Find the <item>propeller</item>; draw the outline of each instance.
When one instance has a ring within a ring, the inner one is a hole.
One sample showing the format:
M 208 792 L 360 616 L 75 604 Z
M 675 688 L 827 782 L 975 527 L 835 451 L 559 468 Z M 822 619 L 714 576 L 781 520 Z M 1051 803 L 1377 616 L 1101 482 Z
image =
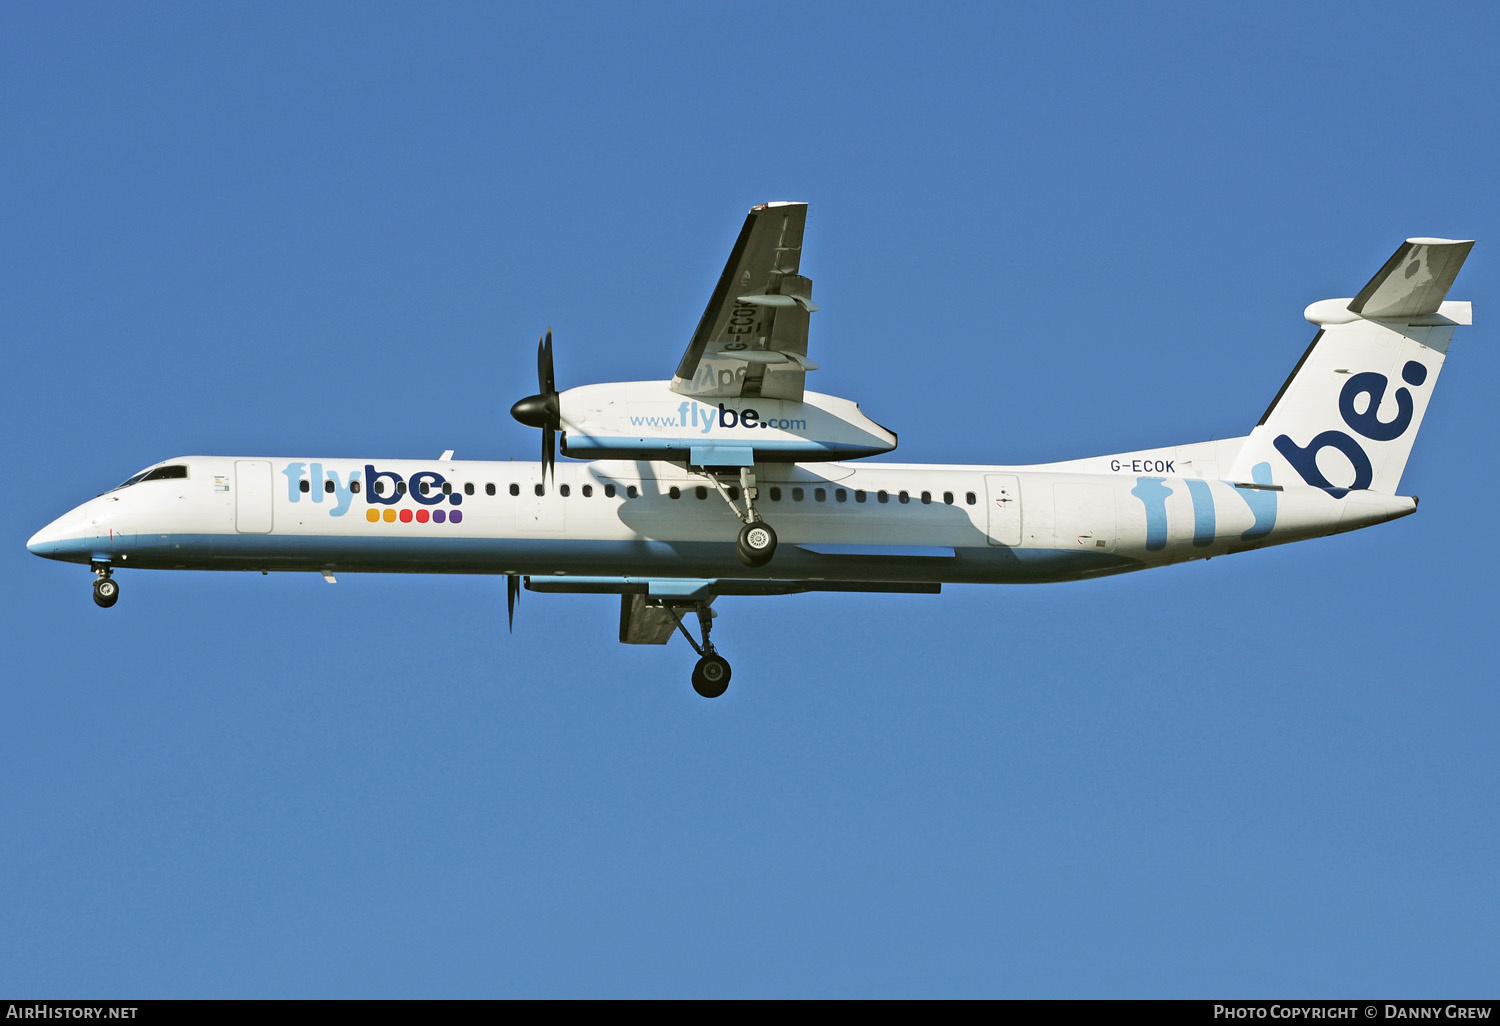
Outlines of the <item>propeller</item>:
M 511 414 L 519 423 L 542 429 L 543 454 L 542 458 L 544 483 L 553 471 L 556 453 L 555 434 L 560 428 L 560 405 L 553 372 L 552 333 L 550 327 L 538 343 L 538 373 L 539 393 L 522 399 L 512 405 Z
M 507 574 L 507 607 L 510 632 L 513 633 L 515 608 L 520 594 L 521 584 L 520 576 L 516 574 Z

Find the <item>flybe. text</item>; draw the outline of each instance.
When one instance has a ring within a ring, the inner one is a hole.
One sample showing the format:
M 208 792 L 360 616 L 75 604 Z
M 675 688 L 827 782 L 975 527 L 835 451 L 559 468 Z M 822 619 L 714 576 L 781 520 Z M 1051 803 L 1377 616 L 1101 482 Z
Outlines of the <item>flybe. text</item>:
M 346 515 L 357 496 L 362 497 L 367 506 L 397 506 L 408 498 L 421 507 L 460 506 L 464 495 L 448 486 L 445 476 L 436 471 L 417 471 L 406 478 L 393 471 L 383 471 L 368 463 L 361 470 L 350 470 L 342 474 L 319 463 L 289 462 L 278 471 L 287 481 L 287 500 L 292 503 L 309 502 L 329 505 L 329 514 L 337 518 Z M 456 511 L 450 516 L 433 515 L 430 520 L 460 522 L 461 517 Z M 428 516 L 417 516 L 419 522 L 428 522 Z M 410 516 L 399 518 L 409 523 Z M 387 520 L 398 519 L 394 514 Z M 371 517 L 372 522 L 381 518 Z

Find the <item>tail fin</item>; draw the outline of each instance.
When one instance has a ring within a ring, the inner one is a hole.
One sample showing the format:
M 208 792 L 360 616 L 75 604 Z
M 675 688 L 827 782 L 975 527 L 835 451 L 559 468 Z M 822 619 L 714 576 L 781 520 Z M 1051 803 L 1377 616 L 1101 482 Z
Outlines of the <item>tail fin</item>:
M 1325 300 L 1308 306 L 1304 316 L 1321 328 L 1239 453 L 1228 477 L 1232 481 L 1314 485 L 1340 496 L 1352 488 L 1395 494 L 1456 325 L 1471 324 L 1470 303 L 1443 300 L 1474 242 L 1417 238 L 1407 240 L 1353 300 Z

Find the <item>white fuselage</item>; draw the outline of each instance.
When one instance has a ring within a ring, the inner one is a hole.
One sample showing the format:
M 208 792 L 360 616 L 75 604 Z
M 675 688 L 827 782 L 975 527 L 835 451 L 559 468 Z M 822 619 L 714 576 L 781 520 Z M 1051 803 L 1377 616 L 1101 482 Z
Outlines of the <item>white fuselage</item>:
M 540 463 L 191 456 L 161 464 L 187 467 L 185 476 L 133 483 L 89 500 L 36 533 L 27 547 L 48 558 L 120 568 L 515 574 L 557 577 L 716 578 L 850 582 L 1002 583 L 1057 581 L 1124 572 L 1350 530 L 1411 513 L 1416 501 L 1367 491 L 1335 495 L 1323 489 L 1172 476 L 1175 465 L 1102 458 L 1083 471 L 1075 464 L 1034 467 L 822 463 L 757 467 L 758 509 L 781 541 L 770 565 L 752 570 L 736 559 L 734 540 L 739 521 L 704 474 L 671 464 L 637 460 L 560 464 L 544 487 Z

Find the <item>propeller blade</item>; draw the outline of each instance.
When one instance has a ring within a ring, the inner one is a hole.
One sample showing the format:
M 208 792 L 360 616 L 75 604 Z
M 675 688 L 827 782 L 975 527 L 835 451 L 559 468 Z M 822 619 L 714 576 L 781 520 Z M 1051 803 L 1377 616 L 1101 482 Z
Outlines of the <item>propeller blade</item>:
M 509 626 L 511 632 L 513 633 L 515 610 L 520 591 L 520 577 L 515 574 L 509 574 L 507 578 L 507 606 Z
M 538 360 L 538 369 L 539 391 L 541 395 L 549 395 L 556 392 L 553 367 L 552 334 L 550 326 L 544 337 L 539 339 Z
M 556 433 L 560 428 L 560 398 L 556 390 L 553 368 L 552 333 L 550 328 L 539 338 L 537 360 L 539 393 L 519 400 L 511 407 L 511 414 L 520 423 L 541 429 L 543 433 L 543 484 L 553 475 L 556 453 Z

